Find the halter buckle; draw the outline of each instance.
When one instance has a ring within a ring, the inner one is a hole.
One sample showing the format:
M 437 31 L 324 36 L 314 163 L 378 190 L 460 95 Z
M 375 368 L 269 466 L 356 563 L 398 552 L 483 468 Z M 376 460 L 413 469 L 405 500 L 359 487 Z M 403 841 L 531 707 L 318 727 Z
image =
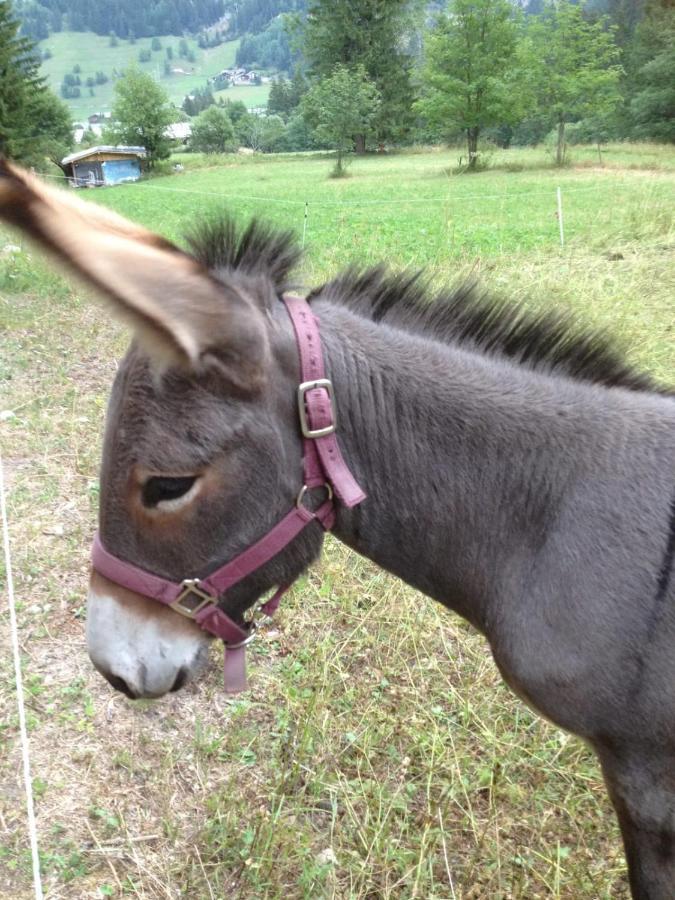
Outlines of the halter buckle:
M 297 390 L 298 408 L 302 433 L 305 438 L 314 439 L 326 436 L 336 432 L 336 410 L 332 383 L 330 379 L 323 378 L 304 382 L 299 385 Z M 331 417 L 331 424 L 322 428 L 312 429 L 309 422 L 306 400 L 306 395 L 309 391 L 324 388 L 328 395 Z
M 169 605 L 173 610 L 190 619 L 194 619 L 197 613 L 209 604 L 213 604 L 214 600 L 213 596 L 204 591 L 199 587 L 200 583 L 199 579 L 191 579 L 189 578 L 182 581 L 183 590 L 173 602 Z

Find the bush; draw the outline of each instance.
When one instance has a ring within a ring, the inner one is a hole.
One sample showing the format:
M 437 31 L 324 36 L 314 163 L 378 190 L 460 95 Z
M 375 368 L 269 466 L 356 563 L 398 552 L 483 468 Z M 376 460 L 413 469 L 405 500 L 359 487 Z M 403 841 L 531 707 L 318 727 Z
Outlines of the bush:
M 210 106 L 198 115 L 194 121 L 190 146 L 191 150 L 207 153 L 233 152 L 236 148 L 235 134 L 231 120 L 224 110 L 216 106 Z

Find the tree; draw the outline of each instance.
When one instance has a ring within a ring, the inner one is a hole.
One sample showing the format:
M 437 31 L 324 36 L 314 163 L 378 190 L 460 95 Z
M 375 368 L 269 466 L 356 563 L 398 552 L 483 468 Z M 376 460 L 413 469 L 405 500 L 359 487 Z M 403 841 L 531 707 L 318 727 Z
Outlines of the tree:
M 317 137 L 337 150 L 337 161 L 333 173 L 337 178 L 344 175 L 343 156 L 353 145 L 355 135 L 366 135 L 372 127 L 380 107 L 380 94 L 376 86 L 369 78 L 363 66 L 359 66 L 351 70 L 343 65 L 337 65 L 330 76 L 315 83 L 303 98 L 301 104 L 303 115 L 310 124 L 314 126 Z
M 528 31 L 532 49 L 532 74 L 540 108 L 557 128 L 556 164 L 563 165 L 565 153 L 565 127 L 567 123 L 588 114 L 604 116 L 621 101 L 618 86 L 622 70 L 617 62 L 620 54 L 613 37 L 613 32 L 604 17 L 593 21 L 585 17 L 583 7 L 566 0 L 548 0 L 541 15 L 530 19 Z
M 33 96 L 27 108 L 30 119 L 30 128 L 24 132 L 21 159 L 24 164 L 41 168 L 46 158 L 60 168 L 63 157 L 69 153 L 73 143 L 71 114 L 67 105 L 60 101 L 54 93 L 45 89 Z
M 518 52 L 518 24 L 516 11 L 509 0 L 452 0 L 447 14 L 441 15 L 425 43 L 424 98 L 416 105 L 432 126 L 438 126 L 442 132 L 461 131 L 466 135 L 468 155 L 468 170 L 474 170 L 478 160 L 478 143 L 481 130 L 487 127 L 512 123 L 518 119 L 524 97 L 524 86 Z
M 268 97 L 267 110 L 269 115 L 278 115 L 285 119 L 288 116 L 291 110 L 290 84 L 282 77 L 273 79 Z
M 206 153 L 222 153 L 235 150 L 236 146 L 234 131 L 231 120 L 224 110 L 216 106 L 210 106 L 197 116 L 193 124 L 190 145 L 193 150 Z
M 41 165 L 46 158 L 53 157 L 59 161 L 68 151 L 72 143 L 72 124 L 69 110 L 45 85 L 44 79 L 39 75 L 40 60 L 31 41 L 19 35 L 19 23 L 14 19 L 10 3 L 0 0 L 0 153 L 33 165 Z
M 235 126 L 235 133 L 238 140 L 241 144 L 254 150 L 262 152 L 274 152 L 284 148 L 285 140 L 285 128 L 283 120 L 278 116 L 266 116 L 252 115 L 247 113 L 238 120 Z
M 112 111 L 113 125 L 111 129 L 111 137 L 118 143 L 144 146 L 147 152 L 148 165 L 152 167 L 156 161 L 169 157 L 171 143 L 164 133 L 168 125 L 175 121 L 176 116 L 166 93 L 154 80 L 150 75 L 132 66 L 115 84 L 114 90 L 115 96 Z
M 372 128 L 377 140 L 399 139 L 411 125 L 413 93 L 411 82 L 412 57 L 402 50 L 402 37 L 409 28 L 408 18 L 411 6 L 410 0 L 361 0 L 357 3 L 352 0 L 309 0 L 302 47 L 311 77 L 315 80 L 331 77 L 337 64 L 354 69 L 361 67 L 378 90 L 381 101 L 372 122 Z M 354 134 L 357 152 L 365 152 L 365 137 L 362 131 Z
M 648 137 L 675 142 L 675 6 L 668 6 L 660 0 L 649 7 L 645 18 L 636 30 L 635 39 L 629 61 L 632 78 L 628 112 L 634 135 L 638 137 Z

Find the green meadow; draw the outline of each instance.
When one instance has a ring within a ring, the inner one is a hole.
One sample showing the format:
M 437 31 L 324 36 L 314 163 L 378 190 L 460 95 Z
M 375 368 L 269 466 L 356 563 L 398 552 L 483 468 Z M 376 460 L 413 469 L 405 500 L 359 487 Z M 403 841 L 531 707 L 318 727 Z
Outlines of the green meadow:
M 173 35 L 160 36 L 161 50 L 152 51 L 152 38 L 139 38 L 133 43 L 119 38 L 117 47 L 111 47 L 107 36 L 102 36 L 89 32 L 64 32 L 54 33 L 38 44 L 39 50 L 49 49 L 53 55 L 42 63 L 42 72 L 47 76 L 50 87 L 58 94 L 64 76 L 72 72 L 74 66 L 80 65 L 81 97 L 66 100 L 76 120 L 85 120 L 90 114 L 110 110 L 113 102 L 113 70 L 120 72 L 132 64 L 154 76 L 168 94 L 173 103 L 180 107 L 185 95 L 207 85 L 207 79 L 225 68 L 233 66 L 239 41 L 233 40 L 212 48 L 200 49 L 195 38 L 185 37 L 188 47 L 196 55 L 194 64 L 178 55 L 180 37 Z M 217 94 L 243 101 L 250 107 L 266 105 L 269 85 L 254 86 L 237 86 Z M 96 71 L 102 71 L 110 78 L 106 84 L 94 86 L 94 97 L 86 86 L 87 77 L 96 75 Z M 167 47 L 173 47 L 172 68 L 176 71 L 167 76 L 164 71 Z M 138 59 L 141 50 L 151 50 L 151 60 L 141 63 Z
M 249 691 L 232 699 L 223 693 L 218 648 L 202 681 L 158 702 L 132 703 L 108 687 L 87 661 L 83 624 L 89 545 L 96 521 L 100 440 L 107 394 L 128 335 L 83 289 L 65 279 L 16 234 L 0 233 L 0 412 L 0 435 L 5 471 L 42 864 L 48 897 L 99 897 L 390 900 L 627 900 L 629 895 L 619 834 L 594 757 L 583 744 L 538 717 L 503 685 L 484 641 L 457 617 L 328 539 L 321 562 L 301 579 L 251 650 Z M 456 174 L 459 150 L 431 150 L 354 159 L 345 180 L 327 178 L 333 162 L 327 155 L 176 157 L 184 171 L 166 170 L 140 183 L 80 193 L 87 202 L 101 203 L 179 242 L 194 219 L 225 209 L 243 221 L 255 215 L 294 230 L 306 247 L 298 287 L 314 286 L 347 265 L 386 261 L 395 268 L 423 268 L 437 285 L 475 277 L 485 288 L 539 308 L 562 307 L 617 338 L 631 359 L 671 384 L 675 381 L 675 149 L 651 144 L 572 149 L 572 166 L 555 171 L 545 149 L 494 152 L 489 170 L 470 176 Z M 7 653 L 0 658 L 0 895 L 26 900 L 32 896 L 12 671 Z M 561 189 L 565 246 L 561 243 L 556 189 Z M 0 639 L 8 641 L 6 615 L 1 612 Z

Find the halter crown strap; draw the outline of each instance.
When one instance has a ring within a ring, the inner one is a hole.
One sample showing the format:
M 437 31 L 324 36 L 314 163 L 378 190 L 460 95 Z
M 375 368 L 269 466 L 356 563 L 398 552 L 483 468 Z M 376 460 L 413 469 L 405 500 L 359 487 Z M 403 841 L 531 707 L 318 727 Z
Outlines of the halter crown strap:
M 254 625 L 242 626 L 230 618 L 217 604 L 222 594 L 269 561 L 297 537 L 311 522 L 318 521 L 325 530 L 331 530 L 335 521 L 333 494 L 347 507 L 353 507 L 365 499 L 365 495 L 345 463 L 336 438 L 336 416 L 332 382 L 325 376 L 318 322 L 305 299 L 294 296 L 283 296 L 284 301 L 294 327 L 300 360 L 301 383 L 298 388 L 298 410 L 303 438 L 303 463 L 304 483 L 293 509 L 266 534 L 233 559 L 202 579 L 187 578 L 179 583 L 170 581 L 114 556 L 105 549 L 97 532 L 91 552 L 93 568 L 108 579 L 132 591 L 155 600 L 194 620 L 200 627 L 222 639 L 225 645 L 225 689 L 234 693 L 246 687 L 245 646 L 253 638 Z M 302 504 L 305 490 L 326 485 L 329 493 L 328 499 L 314 512 Z M 283 585 L 259 610 L 271 616 L 278 607 L 280 599 L 290 585 Z
M 344 461 L 335 433 L 337 425 L 332 383 L 326 378 L 318 322 L 306 300 L 297 296 L 285 295 L 283 299 L 294 327 L 300 360 L 300 367 L 302 382 L 298 389 L 299 410 L 304 439 L 304 460 L 307 486 L 317 486 L 326 480 L 331 484 L 336 495 L 345 506 L 352 507 L 363 501 L 366 495 L 360 487 Z M 302 411 L 303 403 L 306 411 L 304 417 Z

